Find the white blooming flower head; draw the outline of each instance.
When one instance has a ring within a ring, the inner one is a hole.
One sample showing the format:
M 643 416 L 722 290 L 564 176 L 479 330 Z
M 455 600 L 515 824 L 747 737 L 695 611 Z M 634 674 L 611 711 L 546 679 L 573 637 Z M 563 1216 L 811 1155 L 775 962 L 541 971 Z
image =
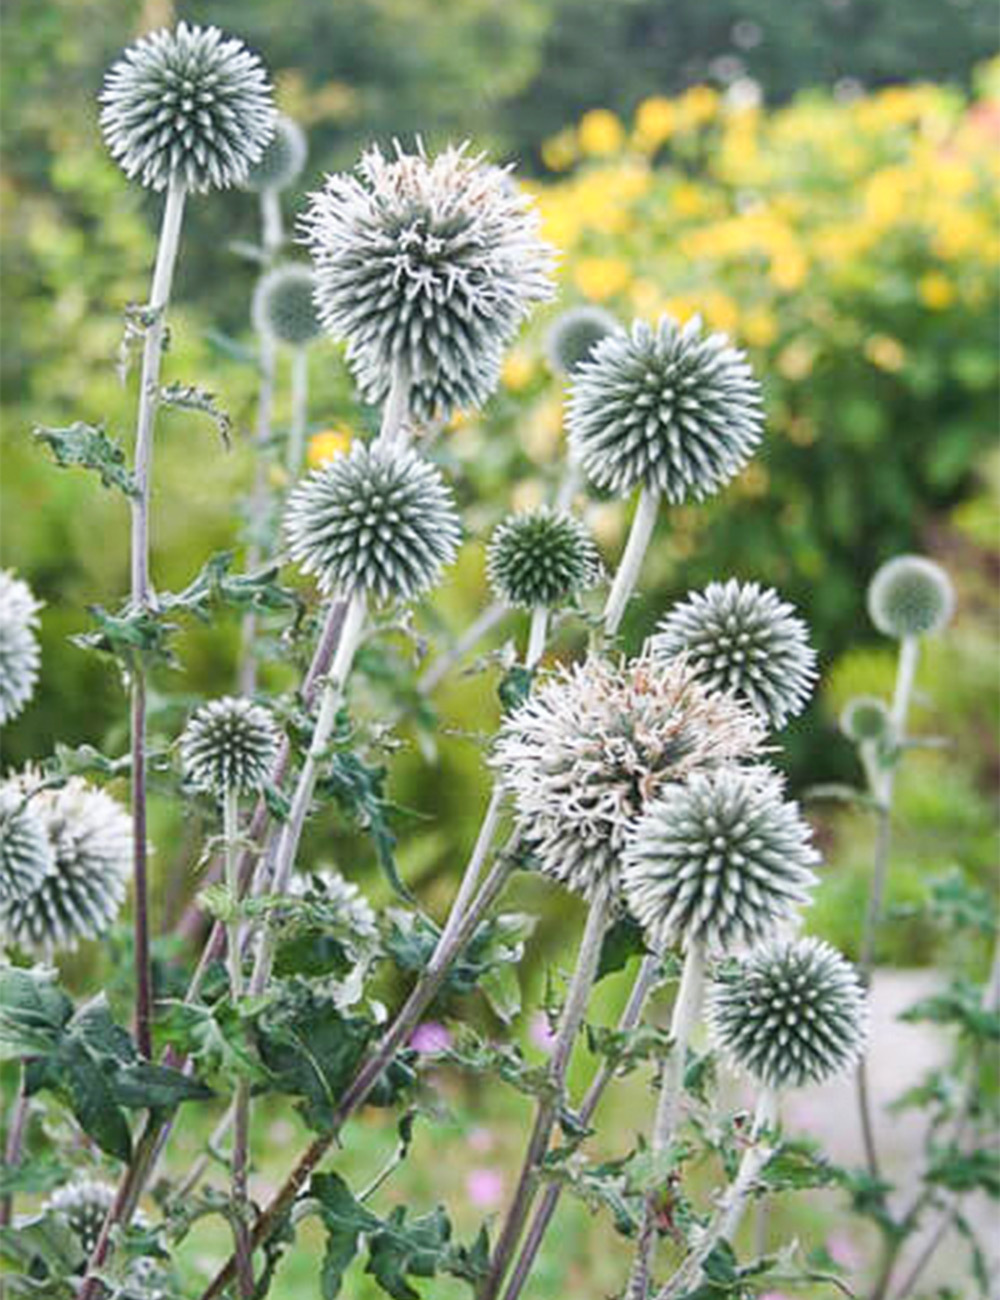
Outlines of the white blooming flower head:
M 812 937 L 774 942 L 757 950 L 743 960 L 723 968 L 707 996 L 707 1017 L 713 1042 L 731 1067 L 767 1088 L 784 1089 L 822 1083 L 855 1067 L 864 1051 L 868 1032 L 867 1000 L 855 969 L 831 946 Z
M 748 703 L 770 725 L 778 729 L 806 707 L 816 679 L 816 655 L 809 642 L 808 627 L 776 592 L 752 582 L 742 583 L 732 579 L 724 583 L 714 582 L 675 606 L 660 623 L 649 645 L 654 656 L 668 658 L 681 653 L 711 689 L 730 691 Z
M 845 736 L 856 744 L 862 744 L 881 741 L 889 737 L 893 729 L 889 707 L 884 701 L 875 697 L 857 696 L 848 701 L 841 713 L 839 720 L 840 729 Z
M 113 1185 L 90 1178 L 79 1177 L 55 1190 L 43 1204 L 43 1211 L 53 1213 L 63 1220 L 76 1239 L 85 1258 L 89 1259 L 97 1244 L 107 1213 L 115 1201 L 116 1191 Z
M 629 332 L 618 330 L 604 338 L 571 377 L 567 419 L 570 453 L 593 485 L 624 497 L 640 486 L 660 494 L 673 504 L 703 500 L 717 492 L 745 466 L 762 438 L 761 390 L 745 357 L 721 334 L 704 335 L 697 316 L 683 326 L 667 315 L 655 327 L 637 320 Z
M 250 166 L 243 184 L 245 189 L 257 192 L 270 191 L 279 192 L 288 188 L 299 178 L 305 165 L 308 149 L 305 133 L 297 123 L 285 115 L 278 113 L 274 121 L 274 132 L 258 160 Z
M 288 893 L 294 897 L 305 897 L 312 892 L 335 906 L 340 914 L 347 929 L 353 933 L 360 944 L 365 945 L 374 941 L 378 934 L 376 913 L 358 886 L 344 877 L 339 871 L 331 867 L 321 867 L 315 870 L 294 872 L 288 882 Z
M 192 715 L 180 737 L 180 754 L 184 774 L 194 787 L 221 798 L 227 791 L 243 794 L 259 792 L 266 784 L 279 747 L 280 733 L 271 711 L 245 698 L 225 697 L 204 704 Z
M 885 635 L 898 639 L 921 637 L 941 630 L 952 618 L 955 601 L 954 588 L 948 575 L 943 568 L 925 557 L 914 555 L 901 555 L 882 565 L 875 574 L 868 589 L 868 608 L 870 616 L 877 629 Z
M 406 154 L 398 144 L 390 157 L 375 148 L 364 154 L 355 175 L 339 174 L 328 177 L 324 189 L 314 194 L 301 226 L 317 268 L 319 313 L 325 329 L 348 345 L 347 356 L 366 400 L 382 402 L 394 373 L 403 369 L 409 381 L 409 407 L 420 419 L 443 418 L 455 410 L 480 407 L 498 383 L 502 353 L 535 303 L 551 296 L 552 250 L 539 238 L 539 215 L 504 170 L 488 164 L 461 145 L 429 158 L 422 149 Z
M 5 724 L 20 714 L 33 695 L 39 674 L 40 652 L 36 632 L 41 602 L 36 600 L 27 584 L 8 571 L 0 571 L 0 726 Z
M 600 557 L 592 538 L 584 524 L 573 515 L 541 507 L 510 516 L 501 522 L 492 535 L 487 552 L 487 573 L 491 587 L 497 596 L 510 606 L 530 609 L 540 606 L 553 607 L 572 602 L 580 593 L 594 584 L 602 572 Z
M 15 781 L 0 784 L 0 910 L 18 900 L 23 900 L 32 894 L 55 868 L 55 853 L 48 837 L 45 820 L 33 802 L 28 791 Z
M 588 898 L 605 886 L 618 894 L 622 853 L 644 809 L 666 786 L 703 767 L 755 755 L 763 747 L 764 731 L 757 719 L 735 699 L 710 693 L 682 659 L 659 665 L 646 657 L 617 664 L 594 658 L 544 677 L 527 701 L 503 721 L 492 762 L 513 794 L 518 823 L 542 870 Z
M 43 820 L 55 857 L 55 865 L 32 892 L 0 907 L 0 935 L 24 950 L 50 956 L 57 951 L 72 951 L 81 940 L 101 937 L 110 928 L 122 905 L 133 860 L 131 817 L 115 799 L 78 777 L 70 778 L 62 788 L 37 790 L 37 775 L 28 773 L 12 779 L 12 784 L 26 792 L 32 791 L 31 804 Z
M 252 317 L 255 328 L 280 343 L 295 348 L 306 346 L 322 333 L 314 301 L 315 276 L 310 267 L 290 264 L 276 267 L 264 274 L 258 282 L 252 302 Z
M 545 352 L 551 368 L 556 374 L 572 375 L 583 362 L 590 358 L 596 345 L 609 334 L 622 328 L 617 319 L 605 309 L 591 305 L 570 307 L 560 314 L 551 324 L 545 338 Z
M 624 853 L 623 887 L 631 912 L 643 927 L 652 946 L 660 950 L 679 944 L 703 943 L 710 951 L 727 952 L 765 940 L 795 921 L 815 882 L 813 867 L 819 860 L 808 824 L 801 818 L 797 805 L 784 799 L 780 778 L 769 768 L 725 766 L 709 771 L 694 771 L 682 782 L 665 787 L 640 817 Z
M 244 183 L 251 165 L 259 161 L 274 132 L 275 114 L 270 86 L 262 62 L 239 40 L 225 35 L 214 27 L 203 28 L 182 22 L 175 28 L 157 30 L 129 47 L 108 72 L 101 94 L 101 125 L 107 145 L 127 175 L 154 191 L 164 190 L 173 179 L 195 193 L 227 188 Z
M 291 556 L 306 573 L 315 574 L 322 590 L 346 595 L 364 591 L 379 599 L 413 600 L 438 582 L 442 569 L 454 560 L 462 532 L 452 493 L 437 469 L 414 451 L 378 447 L 355 442 L 347 454 L 338 456 L 303 478 L 290 495 L 284 518 Z

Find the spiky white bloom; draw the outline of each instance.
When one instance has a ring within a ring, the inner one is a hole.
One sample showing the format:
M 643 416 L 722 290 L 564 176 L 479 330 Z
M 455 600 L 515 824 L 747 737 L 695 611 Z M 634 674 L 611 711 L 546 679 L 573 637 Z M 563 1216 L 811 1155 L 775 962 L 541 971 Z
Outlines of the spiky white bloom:
M 30 895 L 55 868 L 55 853 L 47 834 L 45 822 L 26 791 L 13 781 L 0 786 L 0 908 Z
M 846 737 L 857 744 L 884 739 L 891 733 L 892 725 L 889 707 L 884 701 L 875 697 L 859 696 L 848 701 L 841 713 L 839 720 L 840 729 Z
M 250 166 L 260 160 L 274 130 L 275 111 L 267 75 L 260 59 L 239 40 L 225 35 L 215 27 L 197 27 L 181 21 L 175 28 L 157 30 L 128 47 L 108 72 L 101 94 L 101 127 L 109 150 L 129 177 L 158 192 L 175 179 L 194 193 L 227 188 L 245 182 Z
M 322 324 L 336 338 L 347 342 L 347 358 L 366 399 L 378 404 L 385 397 L 393 373 L 404 368 L 410 383 L 409 406 L 420 419 L 448 416 L 453 410 L 480 407 L 498 383 L 501 356 L 533 304 L 551 296 L 552 250 L 540 238 L 538 213 L 504 170 L 488 164 L 461 145 L 428 159 L 422 148 L 411 155 L 397 146 L 391 157 L 374 148 L 363 154 L 356 175 L 338 174 L 328 177 L 323 190 L 313 194 L 301 228 L 317 267 L 317 303 Z
M 183 772 L 192 785 L 206 793 L 223 796 L 228 790 L 243 794 L 259 791 L 266 783 L 280 743 L 280 734 L 273 716 L 268 709 L 244 698 L 223 697 L 204 704 L 192 715 L 180 737 L 180 753 Z
M 501 726 L 493 762 L 514 797 L 518 823 L 542 870 L 588 897 L 605 884 L 618 892 L 621 854 L 645 806 L 665 787 L 702 767 L 752 756 L 760 751 L 765 737 L 760 723 L 745 707 L 729 697 L 712 695 L 680 659 L 662 665 L 646 657 L 616 665 L 596 658 L 553 672 Z
M 255 328 L 279 342 L 292 347 L 303 347 L 320 335 L 321 329 L 314 302 L 315 275 L 309 267 L 289 264 L 275 267 L 260 278 L 256 287 L 252 303 L 252 317 Z
M 78 1241 L 85 1258 L 89 1259 L 98 1241 L 107 1213 L 115 1201 L 116 1191 L 113 1185 L 81 1176 L 57 1189 L 43 1202 L 42 1211 L 53 1213 L 63 1220 Z
M 511 606 L 524 608 L 551 607 L 567 603 L 596 582 L 602 569 L 599 553 L 586 526 L 573 515 L 542 507 L 510 516 L 501 522 L 492 535 L 487 552 L 487 574 L 491 586 L 498 597 Z
M 770 943 L 729 968 L 723 968 L 709 992 L 707 1016 L 713 1041 L 732 1067 L 762 1085 L 776 1089 L 795 1088 L 823 1082 L 854 1067 L 865 1049 L 868 1029 L 867 1000 L 855 969 L 831 945 L 813 938 Z
M 551 369 L 558 374 L 572 375 L 583 362 L 590 358 L 597 343 L 614 331 L 622 329 L 619 323 L 612 314 L 603 308 L 591 305 L 570 307 L 560 314 L 551 324 L 545 338 L 545 352 Z
M 19 714 L 32 697 L 38 678 L 40 662 L 40 651 L 35 631 L 42 602 L 36 600 L 27 584 L 13 575 L 12 571 L 0 571 L 0 725 L 5 724 Z
M 288 893 L 294 897 L 304 897 L 312 892 L 335 906 L 345 926 L 361 944 L 370 944 L 377 936 L 378 930 L 376 913 L 358 886 L 332 867 L 322 867 L 312 871 L 300 871 L 293 873 L 289 880 Z
M 780 728 L 807 705 L 816 679 L 816 655 L 809 643 L 809 630 L 792 606 L 771 589 L 731 579 L 725 583 L 713 582 L 674 607 L 662 620 L 650 642 L 652 652 L 660 658 L 683 654 L 710 688 L 731 691 L 744 700 L 774 727 Z
M 289 187 L 298 179 L 305 165 L 308 149 L 305 133 L 297 123 L 285 115 L 277 113 L 274 123 L 274 132 L 258 160 L 250 166 L 243 184 L 246 189 L 257 192 L 268 191 L 281 191 Z
M 301 480 L 290 496 L 284 518 L 291 556 L 306 573 L 315 573 L 322 589 L 342 593 L 367 592 L 381 599 L 413 599 L 437 582 L 443 568 L 454 560 L 462 532 L 452 493 L 438 470 L 412 450 L 394 450 L 355 442 L 347 455 L 339 455 Z
M 594 485 L 624 497 L 639 485 L 659 493 L 673 504 L 704 499 L 718 491 L 744 467 L 762 439 L 761 389 L 743 353 L 734 348 L 723 334 L 703 335 L 698 316 L 682 326 L 665 314 L 655 328 L 642 320 L 603 339 L 571 378 L 567 425 L 571 455 Z
M 877 629 L 886 635 L 899 639 L 924 636 L 938 631 L 948 623 L 954 611 L 955 597 L 951 580 L 943 568 L 925 557 L 914 555 L 901 555 L 883 564 L 874 575 L 868 590 L 868 608 L 870 616 Z
M 712 951 L 727 952 L 737 946 L 757 944 L 794 920 L 800 907 L 807 902 L 816 879 L 812 868 L 819 860 L 808 824 L 801 818 L 797 805 L 784 799 L 780 780 L 772 769 L 725 767 L 691 774 L 684 782 L 668 786 L 646 807 L 624 852 L 623 886 L 630 910 L 645 930 L 650 943 L 659 949 L 700 940 Z
M 48 956 L 59 950 L 72 951 L 80 940 L 101 937 L 114 922 L 124 899 L 132 862 L 131 817 L 117 801 L 77 776 L 69 779 L 62 788 L 37 790 L 37 776 L 28 772 L 10 780 L 13 786 L 26 792 L 33 790 L 31 803 L 45 823 L 46 833 L 55 853 L 55 866 L 29 895 L 13 900 L 0 908 L 0 932 L 8 943 Z

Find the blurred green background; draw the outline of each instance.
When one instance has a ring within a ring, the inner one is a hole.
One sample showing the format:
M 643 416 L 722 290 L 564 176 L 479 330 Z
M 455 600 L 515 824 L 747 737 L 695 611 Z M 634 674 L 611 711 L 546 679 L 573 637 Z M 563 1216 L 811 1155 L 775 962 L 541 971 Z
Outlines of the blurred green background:
M 923 550 L 947 565 L 959 591 L 958 618 L 922 660 L 914 722 L 948 746 L 915 754 L 902 779 L 891 901 L 915 900 L 930 877 L 955 867 L 988 884 L 996 864 L 997 576 L 997 304 L 1000 87 L 990 0 L 616 0 L 272 0 L 179 4 L 157 0 L 16 0 L 4 8 L 2 42 L 2 557 L 44 598 L 42 690 L 2 739 L 5 767 L 47 757 L 57 741 L 125 751 L 125 699 L 114 667 L 68 640 L 88 627 L 88 604 L 116 608 L 127 589 L 127 510 L 89 475 L 56 469 L 30 430 L 86 420 L 129 444 L 135 394 L 115 374 L 124 307 L 146 297 L 159 203 L 126 183 L 99 141 L 96 96 L 106 65 L 139 33 L 180 17 L 223 25 L 256 45 L 273 73 L 280 106 L 307 129 L 311 155 L 299 190 L 284 197 L 287 222 L 325 171 L 350 166 L 367 142 L 466 139 L 519 168 L 561 253 L 559 302 L 532 324 L 507 361 L 502 389 L 483 413 L 454 421 L 434 449 L 456 483 L 472 537 L 455 572 L 416 624 L 447 646 L 486 605 L 482 539 L 505 510 L 544 498 L 562 467 L 561 387 L 544 364 L 545 323 L 571 302 L 597 301 L 623 317 L 699 313 L 747 347 L 766 385 L 769 437 L 758 461 L 712 504 L 663 517 L 624 634 L 634 649 L 676 596 L 715 577 L 755 578 L 779 586 L 812 624 L 824 674 L 815 705 L 788 731 L 784 763 L 798 792 L 818 782 L 859 779 L 850 749 L 836 731 L 836 713 L 850 694 L 890 692 L 894 652 L 866 622 L 864 588 L 876 565 L 900 550 Z M 256 371 L 247 311 L 257 269 L 231 245 L 259 238 L 257 199 L 233 192 L 191 202 L 182 244 L 165 378 L 209 387 L 236 423 L 235 449 L 227 452 L 203 416 L 165 410 L 157 432 L 153 536 L 155 583 L 179 590 L 215 550 L 241 545 L 239 499 L 251 480 Z M 498 662 L 475 657 L 525 633 L 512 616 L 417 710 L 409 642 L 392 637 L 364 657 L 352 700 L 360 718 L 401 710 L 401 748 L 390 757 L 389 796 L 414 815 L 397 817 L 402 870 L 433 912 L 445 905 L 487 795 L 482 742 L 498 719 Z M 870 826 L 858 814 L 811 805 L 829 861 L 809 926 L 854 953 L 868 876 Z M 152 723 L 157 745 L 168 747 L 193 700 L 232 688 L 239 632 L 232 616 L 212 627 L 185 627 L 176 642 L 184 670 L 157 674 Z M 166 780 L 153 802 L 157 919 L 166 933 L 195 889 L 203 823 L 181 816 Z M 310 432 L 352 436 L 372 426 L 373 414 L 358 405 L 337 347 L 321 343 L 311 354 Z M 528 881 L 518 891 L 542 916 L 522 977 L 532 991 L 575 933 L 576 913 L 557 892 Z M 384 899 L 369 841 L 329 809 L 310 825 L 306 858 L 334 861 Z M 882 957 L 918 965 L 940 956 L 930 931 L 890 926 Z M 622 506 L 597 500 L 581 504 L 612 564 L 628 523 Z M 265 685 L 289 690 L 307 645 L 276 641 Z M 516 1147 L 518 1119 L 502 1102 L 488 1163 Z M 583 629 L 570 621 L 557 630 L 555 652 L 580 647 Z M 93 947 L 69 963 L 79 979 L 103 969 Z M 587 1277 L 586 1223 L 571 1219 Z M 277 422 L 287 418 L 287 374 L 282 368 Z M 593 1285 L 610 1288 L 618 1273 L 597 1267 Z M 477 1098 L 462 1095 L 458 1112 L 473 1115 Z

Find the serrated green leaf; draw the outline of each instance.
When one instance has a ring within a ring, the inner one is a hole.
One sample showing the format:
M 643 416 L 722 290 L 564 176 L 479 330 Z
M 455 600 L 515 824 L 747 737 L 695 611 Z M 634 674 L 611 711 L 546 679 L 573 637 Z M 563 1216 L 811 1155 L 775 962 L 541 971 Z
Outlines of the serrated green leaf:
M 64 428 L 34 427 L 33 437 L 48 445 L 59 467 L 80 467 L 93 470 L 99 474 L 101 482 L 106 488 L 116 488 L 132 499 L 139 496 L 139 490 L 135 476 L 126 466 L 125 452 L 117 442 L 108 437 L 102 426 L 93 426 L 80 421 Z

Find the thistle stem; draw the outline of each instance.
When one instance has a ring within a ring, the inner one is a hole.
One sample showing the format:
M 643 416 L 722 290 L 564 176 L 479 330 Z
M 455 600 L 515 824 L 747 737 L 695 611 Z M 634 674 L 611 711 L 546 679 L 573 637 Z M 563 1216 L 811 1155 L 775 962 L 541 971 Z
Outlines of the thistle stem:
M 493 1254 L 490 1270 L 476 1300 L 496 1300 L 537 1191 L 540 1166 L 545 1157 L 563 1098 L 567 1070 L 575 1041 L 583 1020 L 588 1000 L 596 974 L 609 913 L 609 891 L 606 885 L 601 885 L 592 901 L 548 1068 L 548 1091 L 539 1101 L 533 1129 L 527 1147 L 518 1182 Z
M 525 660 L 525 667 L 531 669 L 536 666 L 544 652 L 547 634 L 549 612 L 546 606 L 538 605 L 532 610 L 530 624 L 528 645 Z
M 273 188 L 265 188 L 260 194 L 262 244 L 269 261 L 273 260 L 280 249 L 284 239 L 280 195 L 279 191 Z
M 137 492 L 132 501 L 131 554 L 131 605 L 136 612 L 147 607 L 151 601 L 149 520 L 154 427 L 159 398 L 159 383 L 166 315 L 178 250 L 186 193 L 183 183 L 172 178 L 167 191 L 148 306 L 154 316 L 146 331 L 142 362 L 133 470 Z M 146 696 L 145 669 L 138 656 L 132 666 L 130 726 L 131 734 L 131 793 L 133 824 L 134 915 L 134 949 L 136 996 L 136 1036 L 139 1052 L 148 1059 L 152 1051 L 152 979 L 149 942 L 146 791 Z
M 692 939 L 687 947 L 680 983 L 673 1009 L 670 1030 L 671 1044 L 670 1053 L 664 1065 L 651 1140 L 651 1151 L 655 1171 L 660 1172 L 659 1167 L 674 1137 L 681 1101 L 688 1043 L 701 1011 L 705 958 L 704 943 Z M 650 1269 L 656 1238 L 657 1193 L 655 1188 L 646 1197 L 635 1257 L 626 1293 L 628 1300 L 646 1300 L 650 1283 Z
M 641 492 L 624 552 L 607 599 L 603 617 L 605 635 L 612 638 L 617 632 L 629 600 L 637 583 L 644 558 L 655 526 L 661 494 L 645 486 Z
M 25 1068 L 22 1064 L 17 1094 L 10 1115 L 4 1147 L 4 1155 L 3 1166 L 8 1175 L 17 1169 L 21 1162 L 22 1151 L 30 1104 L 26 1089 Z M 0 1227 L 6 1227 L 10 1224 L 13 1204 L 13 1193 L 7 1193 L 0 1200 Z
M 246 568 L 251 571 L 260 564 L 262 551 L 260 537 L 267 508 L 267 488 L 265 455 L 271 436 L 276 376 L 276 347 L 273 339 L 265 330 L 258 333 L 258 365 L 259 377 L 256 427 L 254 439 L 254 480 L 250 498 L 249 517 L 250 536 L 247 549 Z M 258 619 L 256 610 L 248 609 L 242 617 L 240 663 L 238 676 L 240 694 L 249 695 L 256 689 L 258 665 L 255 650 Z
M 301 474 L 304 458 L 308 395 L 308 353 L 306 347 L 299 347 L 293 350 L 291 361 L 291 412 L 287 456 L 287 468 L 290 479 L 295 480 Z

